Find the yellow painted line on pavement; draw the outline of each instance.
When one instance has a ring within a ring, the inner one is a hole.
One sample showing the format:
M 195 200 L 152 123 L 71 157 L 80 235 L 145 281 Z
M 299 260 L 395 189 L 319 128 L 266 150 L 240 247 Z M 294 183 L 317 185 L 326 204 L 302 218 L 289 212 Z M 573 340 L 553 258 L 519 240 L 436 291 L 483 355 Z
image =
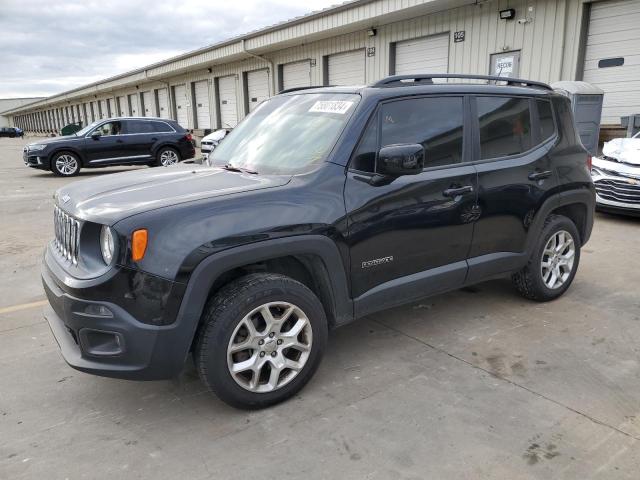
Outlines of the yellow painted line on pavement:
M 21 304 L 0 308 L 0 315 L 28 309 L 40 307 L 44 306 L 49 302 L 46 300 L 39 301 Z

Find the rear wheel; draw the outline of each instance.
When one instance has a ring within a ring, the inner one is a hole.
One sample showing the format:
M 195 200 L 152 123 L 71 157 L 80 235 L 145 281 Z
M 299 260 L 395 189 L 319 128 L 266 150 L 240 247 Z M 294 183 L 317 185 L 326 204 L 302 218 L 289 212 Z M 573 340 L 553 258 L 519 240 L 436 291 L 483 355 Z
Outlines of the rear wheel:
M 169 147 L 162 147 L 158 152 L 156 158 L 156 166 L 169 166 L 177 164 L 180 160 L 180 156 L 177 150 L 173 148 Z
M 241 408 L 262 408 L 283 401 L 298 392 L 312 377 L 320 362 L 327 340 L 327 324 L 323 308 L 316 296 L 304 285 L 286 276 L 266 273 L 248 275 L 229 284 L 214 296 L 207 306 L 197 341 L 194 356 L 199 375 L 207 387 L 221 399 L 233 406 Z
M 511 277 L 517 289 L 524 297 L 538 301 L 549 301 L 559 297 L 569 288 L 575 276 L 578 267 L 580 256 L 580 238 L 576 226 L 569 218 L 559 215 L 551 215 L 546 221 L 535 249 L 528 263 L 523 269 Z
M 54 155 L 51 161 L 51 169 L 56 175 L 61 176 L 68 177 L 77 175 L 80 170 L 80 160 L 76 155 L 70 152 L 62 152 Z

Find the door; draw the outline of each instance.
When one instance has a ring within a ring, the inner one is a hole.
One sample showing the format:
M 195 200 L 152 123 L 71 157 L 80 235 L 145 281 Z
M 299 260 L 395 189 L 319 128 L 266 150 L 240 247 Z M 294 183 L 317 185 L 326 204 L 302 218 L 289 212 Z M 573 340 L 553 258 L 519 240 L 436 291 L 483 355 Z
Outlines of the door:
M 143 111 L 143 116 L 147 117 L 151 117 L 155 116 L 154 107 L 154 103 L 152 97 L 151 91 L 147 91 L 142 93 Z
M 444 34 L 424 37 L 398 42 L 395 45 L 395 74 L 400 75 L 422 73 L 448 73 L 449 45 L 449 33 Z
M 285 64 L 282 67 L 282 89 L 285 90 L 293 88 L 311 86 L 311 67 L 309 59 L 304 61 Z
M 117 96 L 118 110 L 118 114 L 121 118 L 122 117 L 128 116 L 128 113 L 127 100 L 125 96 L 119 96 L 118 98 Z
M 469 280 L 473 281 L 486 275 L 502 273 L 521 261 L 525 251 L 528 228 L 542 203 L 558 184 L 552 162 L 547 153 L 553 145 L 556 135 L 551 103 L 545 99 L 534 100 L 525 97 L 493 96 L 478 96 L 475 100 L 476 118 L 479 143 L 475 147 L 476 168 L 478 172 L 479 191 L 478 195 L 479 217 L 475 226 L 473 244 L 471 250 Z
M 236 79 L 234 75 L 223 77 L 218 78 L 219 106 L 221 125 L 222 128 L 234 128 L 238 121 L 237 110 Z
M 196 106 L 196 128 L 201 129 L 210 129 L 211 127 L 209 100 L 209 84 L 208 79 L 194 83 L 194 94 Z
M 169 110 L 169 106 L 167 93 L 167 89 L 163 88 L 157 90 L 157 99 L 159 112 L 157 113 L 160 118 L 170 119 L 171 117 Z
M 352 293 L 356 300 L 357 316 L 462 285 L 467 271 L 466 259 L 471 245 L 477 185 L 476 172 L 472 165 L 464 161 L 470 158 L 466 146 L 466 131 L 463 127 L 465 98 L 460 96 L 394 100 L 381 105 L 376 116 L 371 120 L 350 164 L 345 189 L 351 268 Z M 375 176 L 378 148 L 397 144 L 421 144 L 425 149 L 425 167 L 422 173 L 395 178 Z
M 327 64 L 328 72 L 327 78 L 329 85 L 365 85 L 365 49 L 357 50 L 328 56 Z
M 605 91 L 601 123 L 611 125 L 620 125 L 620 117 L 640 113 L 640 55 L 638 49 L 640 42 L 640 2 L 632 0 L 616 0 L 590 3 L 590 18 L 586 43 L 583 80 L 599 87 Z
M 122 122 L 118 121 L 111 121 L 102 124 L 94 129 L 92 132 L 87 135 L 83 141 L 83 145 L 85 157 L 91 164 L 105 164 L 112 163 L 114 160 L 126 155 L 124 139 L 127 137 L 122 135 Z M 94 139 L 90 136 L 95 132 L 99 132 L 100 136 Z
M 157 133 L 154 127 L 154 122 L 150 120 L 135 120 L 132 119 L 123 121 L 123 128 L 125 135 L 125 141 L 126 155 L 129 161 L 148 161 L 151 156 L 153 146 L 158 140 L 160 133 Z
M 267 69 L 247 72 L 246 76 L 247 84 L 247 113 L 252 112 L 261 102 L 269 97 L 269 75 Z
M 185 85 L 177 85 L 173 87 L 174 91 L 174 103 L 176 110 L 176 120 L 182 127 L 187 128 L 188 126 L 188 121 L 187 98 L 186 89 Z
M 140 111 L 139 104 L 138 95 L 139 94 L 135 93 L 133 94 L 129 94 L 128 96 L 129 116 L 135 117 L 140 115 Z

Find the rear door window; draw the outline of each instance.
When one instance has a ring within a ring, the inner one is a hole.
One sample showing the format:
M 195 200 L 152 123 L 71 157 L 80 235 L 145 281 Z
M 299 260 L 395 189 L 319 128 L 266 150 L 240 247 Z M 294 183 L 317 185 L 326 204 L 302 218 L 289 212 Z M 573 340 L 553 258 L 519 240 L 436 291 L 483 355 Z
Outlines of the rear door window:
M 134 120 L 127 120 L 127 133 L 130 134 L 155 133 L 155 129 L 150 121 Z
M 480 134 L 480 158 L 484 160 L 516 155 L 532 149 L 532 141 L 530 103 L 528 98 L 506 97 L 477 97 L 477 105 Z

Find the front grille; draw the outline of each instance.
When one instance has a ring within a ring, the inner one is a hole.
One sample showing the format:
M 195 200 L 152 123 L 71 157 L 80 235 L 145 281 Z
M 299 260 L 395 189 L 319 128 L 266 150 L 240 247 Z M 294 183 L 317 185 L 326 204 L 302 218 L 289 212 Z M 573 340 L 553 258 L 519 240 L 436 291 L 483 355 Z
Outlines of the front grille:
M 628 181 L 620 180 L 602 179 L 594 182 L 597 194 L 604 199 L 605 199 L 628 204 L 640 205 L 640 184 L 634 184 Z
M 80 222 L 72 217 L 57 206 L 55 206 L 54 214 L 55 246 L 62 256 L 67 260 L 77 264 L 78 258 L 80 230 Z

